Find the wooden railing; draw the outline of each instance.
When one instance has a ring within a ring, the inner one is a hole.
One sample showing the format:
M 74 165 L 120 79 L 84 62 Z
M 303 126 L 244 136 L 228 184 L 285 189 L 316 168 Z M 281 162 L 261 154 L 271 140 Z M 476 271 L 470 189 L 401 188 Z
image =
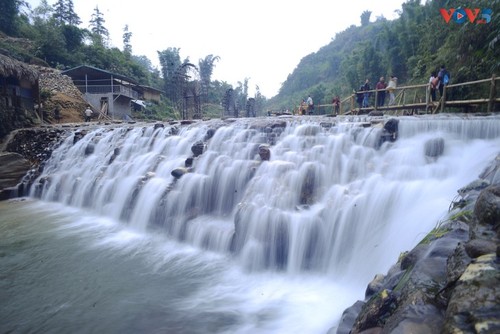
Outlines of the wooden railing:
M 395 104 L 389 105 L 377 106 L 378 89 L 361 92 L 364 93 L 370 93 L 374 98 L 370 99 L 371 106 L 360 108 L 356 103 L 356 92 L 340 100 L 339 115 L 367 113 L 373 111 L 379 111 L 396 115 L 401 111 L 401 114 L 411 114 L 422 111 L 425 113 L 431 113 L 444 112 L 445 107 L 472 107 L 484 104 L 487 104 L 487 112 L 493 112 L 496 104 L 500 102 L 500 98 L 497 97 L 497 82 L 500 78 L 493 75 L 491 78 L 461 83 L 451 84 L 444 86 L 442 96 L 436 101 L 431 101 L 430 84 L 424 84 L 396 87 Z M 449 98 L 453 89 L 477 85 L 489 83 L 489 90 L 484 87 L 480 91 L 485 92 L 484 96 L 473 99 L 466 100 Z M 324 108 L 331 111 L 321 114 L 334 114 L 334 104 L 321 104 L 314 107 L 317 108 Z M 388 99 L 388 92 L 386 92 L 386 102 Z M 440 94 L 436 88 L 436 95 Z M 300 111 L 300 106 L 296 109 Z

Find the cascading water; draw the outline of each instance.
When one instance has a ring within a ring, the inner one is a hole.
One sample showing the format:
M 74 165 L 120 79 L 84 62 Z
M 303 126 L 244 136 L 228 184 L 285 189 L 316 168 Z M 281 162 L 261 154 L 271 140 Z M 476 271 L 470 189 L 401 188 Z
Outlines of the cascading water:
M 401 252 L 412 248 L 442 219 L 457 190 L 476 178 L 478 174 L 500 151 L 500 117 L 484 118 L 400 118 L 398 141 L 379 144 L 381 128 L 360 126 L 357 122 L 320 122 L 313 118 L 299 118 L 268 121 L 205 122 L 188 126 L 101 128 L 90 130 L 80 139 L 75 133 L 54 151 L 43 172 L 31 189 L 31 195 L 45 202 L 59 202 L 65 207 L 78 208 L 89 214 L 125 224 L 127 230 L 142 235 L 164 235 L 164 241 L 230 258 L 234 266 L 229 272 L 242 267 L 237 280 L 248 280 L 244 284 L 225 278 L 214 279 L 214 286 L 179 308 L 212 312 L 223 310 L 243 314 L 241 319 L 217 328 L 211 332 L 271 333 L 280 332 L 324 333 L 339 320 L 341 311 L 352 302 L 363 297 L 364 287 L 376 273 L 385 273 Z M 192 167 L 180 169 L 186 173 L 177 179 L 171 174 L 193 156 L 192 145 L 203 143 L 203 153 L 193 159 Z M 270 144 L 271 159 L 262 162 L 258 153 L 260 144 Z M 444 143 L 439 154 L 424 154 L 433 142 Z M 260 306 L 257 291 L 272 298 Z M 190 328 L 176 332 L 195 333 L 203 331 Z M 316 307 L 324 308 L 326 313 L 318 318 Z M 299 314 L 315 320 L 295 320 Z

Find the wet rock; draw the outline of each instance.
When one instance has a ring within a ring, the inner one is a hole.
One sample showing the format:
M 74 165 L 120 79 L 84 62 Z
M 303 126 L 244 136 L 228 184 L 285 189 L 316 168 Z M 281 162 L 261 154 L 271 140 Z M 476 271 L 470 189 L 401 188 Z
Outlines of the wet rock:
M 192 167 L 194 159 L 191 157 L 190 157 L 186 159 L 185 162 L 185 167 L 187 168 Z
M 216 131 L 216 129 L 209 129 L 206 134 L 204 140 L 207 141 L 213 137 Z
M 9 152 L 0 153 L 0 189 L 16 186 L 21 180 L 24 175 L 30 170 L 31 166 L 28 160 L 24 158 L 21 154 Z
M 93 144 L 88 144 L 85 149 L 85 150 L 84 154 L 86 155 L 90 155 L 94 153 L 95 149 L 95 145 Z
M 475 239 L 470 241 L 465 244 L 465 250 L 468 255 L 472 258 L 476 258 L 480 256 L 495 252 L 497 247 L 496 243 L 490 240 L 479 239 Z
M 270 158 L 271 154 L 269 145 L 267 145 L 263 144 L 258 147 L 258 152 L 260 157 L 262 161 L 266 161 L 270 160 Z
M 369 298 L 375 294 L 380 292 L 383 288 L 383 283 L 385 276 L 380 274 L 377 274 L 371 282 L 369 283 L 365 292 L 365 298 Z
M 439 137 L 441 138 L 436 138 L 428 140 L 424 145 L 424 153 L 426 157 L 435 158 L 436 158 L 442 155 L 444 151 L 445 144 L 444 139 L 444 138 Z
M 352 332 L 353 334 L 357 333 L 361 333 L 366 330 L 376 328 L 382 328 L 389 317 L 390 317 L 397 307 L 397 299 L 394 293 L 388 290 L 384 290 L 370 299 L 370 303 L 365 304 L 355 322 Z
M 458 281 L 456 286 L 451 295 L 446 312 L 445 321 L 442 332 L 447 333 L 496 333 L 500 332 L 500 319 L 498 315 L 500 314 L 500 291 L 498 283 L 500 280 L 500 267 L 495 254 L 488 254 L 480 257 L 474 262 L 469 265 Z
M 483 190 L 480 194 L 477 200 L 474 208 L 474 212 L 478 219 L 481 224 L 491 225 L 498 235 L 500 235 L 500 185 L 493 185 Z
M 330 330 L 327 334 L 349 334 L 357 316 L 365 303 L 362 301 L 356 301 L 353 305 L 345 310 L 342 315 L 340 323 L 335 333 L 334 329 Z
M 172 170 L 171 174 L 174 178 L 178 179 L 189 172 L 189 169 L 184 167 L 179 167 Z
M 197 157 L 204 153 L 205 145 L 202 141 L 199 141 L 194 144 L 193 145 L 191 148 L 192 154 L 193 152 L 194 157 Z
M 159 128 L 164 128 L 164 124 L 162 123 L 158 123 L 154 124 L 154 130 L 158 129 Z

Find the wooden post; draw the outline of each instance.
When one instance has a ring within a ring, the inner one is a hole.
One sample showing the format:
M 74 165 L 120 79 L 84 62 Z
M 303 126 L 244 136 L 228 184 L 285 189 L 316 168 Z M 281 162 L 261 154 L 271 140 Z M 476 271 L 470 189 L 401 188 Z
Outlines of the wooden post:
M 378 90 L 376 87 L 375 94 L 375 101 L 374 110 L 377 110 L 378 100 Z
M 444 113 L 444 109 L 446 102 L 446 85 L 443 84 L 443 95 L 441 99 L 441 113 Z
M 495 74 L 492 75 L 490 90 L 488 106 L 487 110 L 488 112 L 489 113 L 493 111 L 495 103 L 496 87 L 496 81 Z

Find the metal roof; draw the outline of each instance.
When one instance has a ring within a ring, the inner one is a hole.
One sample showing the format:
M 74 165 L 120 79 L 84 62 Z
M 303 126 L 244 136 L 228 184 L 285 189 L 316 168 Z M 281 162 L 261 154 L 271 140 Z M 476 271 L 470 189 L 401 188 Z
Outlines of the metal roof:
M 94 79 L 109 79 L 111 78 L 125 81 L 135 85 L 140 85 L 136 81 L 126 76 L 114 73 L 94 67 L 87 65 L 83 65 L 76 67 L 61 72 L 62 74 L 70 76 L 74 80 L 85 80 L 85 75 L 90 76 Z

